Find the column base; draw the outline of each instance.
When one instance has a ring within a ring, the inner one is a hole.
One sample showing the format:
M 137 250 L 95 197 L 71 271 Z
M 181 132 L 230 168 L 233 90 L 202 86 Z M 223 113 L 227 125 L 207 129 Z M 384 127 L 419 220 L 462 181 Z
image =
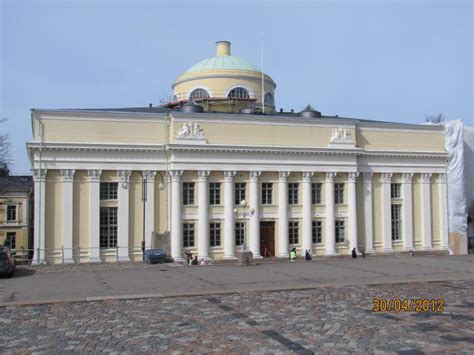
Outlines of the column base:
M 223 260 L 237 260 L 238 258 L 234 255 L 224 255 Z
M 63 264 L 74 264 L 75 262 L 73 258 L 65 258 L 63 262 Z
M 331 256 L 338 255 L 335 250 L 326 250 L 325 255 L 327 256 Z
M 90 257 L 88 262 L 91 263 L 102 263 L 102 261 L 100 257 L 96 256 L 91 256 L 93 257 Z
M 120 262 L 130 262 L 130 259 L 128 255 L 126 256 L 118 256 L 118 257 L 117 261 Z
M 393 253 L 394 251 L 394 249 L 392 248 L 383 248 L 382 252 L 383 251 L 385 253 Z
M 406 246 L 404 248 L 405 253 L 406 252 L 414 251 L 415 249 L 414 247 Z
M 275 256 L 278 258 L 289 258 L 289 253 L 280 253 Z
M 38 265 L 36 266 L 40 265 L 44 265 L 46 264 L 45 260 L 41 260 L 38 262 L 37 260 L 33 260 L 31 264 L 32 265 Z
M 431 246 L 422 246 L 421 250 L 426 251 L 432 251 L 433 249 L 433 247 Z
M 253 257 L 253 259 L 264 259 L 262 258 L 264 257 L 259 254 L 254 254 Z
M 375 250 L 372 248 L 368 249 L 366 249 L 365 252 L 365 254 L 371 254 L 375 253 Z
M 211 261 L 212 259 L 208 256 L 198 256 L 198 260 L 200 261 L 203 260 L 207 262 L 207 261 Z
M 176 256 L 178 257 L 172 257 L 174 262 L 180 263 L 184 261 L 184 259 L 180 256 Z

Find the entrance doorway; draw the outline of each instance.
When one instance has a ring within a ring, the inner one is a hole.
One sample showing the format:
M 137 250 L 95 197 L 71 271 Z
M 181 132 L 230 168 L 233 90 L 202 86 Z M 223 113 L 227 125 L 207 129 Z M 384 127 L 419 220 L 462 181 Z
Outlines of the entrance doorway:
M 275 257 L 275 240 L 274 236 L 275 226 L 275 221 L 268 222 L 262 221 L 260 224 L 260 253 L 264 258 L 269 257 Z

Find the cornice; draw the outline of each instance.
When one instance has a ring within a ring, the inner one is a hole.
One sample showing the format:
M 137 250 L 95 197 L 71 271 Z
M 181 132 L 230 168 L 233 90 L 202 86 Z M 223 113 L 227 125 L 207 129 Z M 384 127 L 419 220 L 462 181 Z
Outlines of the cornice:
M 105 144 L 101 143 L 75 143 L 58 142 L 54 143 L 42 143 L 42 150 L 57 151 L 99 151 L 103 152 L 114 151 L 145 152 L 160 152 L 164 150 L 165 145 L 161 144 L 152 145 L 140 144 L 124 144 L 120 143 L 116 144 L 110 143 Z M 39 149 L 41 145 L 37 142 L 28 142 L 27 145 L 28 149 Z
M 377 157 L 385 157 L 406 158 L 411 158 L 446 159 L 448 158 L 448 154 L 445 152 L 418 152 L 396 151 L 390 151 L 362 151 L 359 155 L 362 157 L 370 157 L 368 158 Z
M 88 121 L 92 120 L 97 121 L 123 120 L 133 122 L 148 121 L 157 121 L 157 118 L 164 120 L 165 116 L 169 113 L 145 112 L 129 112 L 96 110 L 92 109 L 88 110 L 66 110 L 68 109 L 61 110 L 35 109 L 34 112 L 35 116 L 39 116 L 39 118 L 48 120 L 71 120 L 71 119 Z
M 447 159 L 449 155 L 445 152 L 418 152 L 396 151 L 365 151 L 360 148 L 316 148 L 306 147 L 284 146 L 273 147 L 271 146 L 252 146 L 209 144 L 204 145 L 186 144 L 134 144 L 112 143 L 78 143 L 56 142 L 54 143 L 43 143 L 42 147 L 44 151 L 63 151 L 114 152 L 118 151 L 137 152 L 163 152 L 163 150 L 174 152 L 202 152 L 225 153 L 254 153 L 277 154 L 295 154 L 312 155 L 316 154 L 325 155 L 334 155 L 357 156 L 363 158 L 411 158 L 434 159 Z M 39 142 L 28 142 L 27 146 L 29 150 L 38 150 L 40 146 Z
M 278 154 L 312 154 L 335 155 L 346 155 L 353 156 L 358 154 L 362 151 L 358 148 L 348 149 L 312 148 L 296 147 L 277 147 L 255 146 L 220 145 L 198 145 L 170 144 L 168 146 L 168 150 L 178 152 L 204 152 L 227 153 L 255 153 Z

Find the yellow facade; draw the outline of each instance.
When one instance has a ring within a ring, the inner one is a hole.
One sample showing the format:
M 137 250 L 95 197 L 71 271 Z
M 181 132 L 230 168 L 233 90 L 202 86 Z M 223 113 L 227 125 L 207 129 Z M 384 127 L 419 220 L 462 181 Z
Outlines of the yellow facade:
M 158 236 L 170 241 L 172 256 L 179 261 L 184 251 L 189 250 L 203 258 L 232 259 L 240 249 L 233 241 L 230 210 L 239 206 L 224 206 L 226 177 L 233 183 L 246 182 L 246 202 L 258 200 L 258 216 L 248 220 L 248 241 L 258 255 L 260 222 L 273 222 L 274 253 L 284 258 L 287 249 L 295 247 L 300 255 L 309 247 L 315 256 L 349 254 L 352 247 L 372 253 L 448 250 L 442 177 L 445 171 L 444 133 L 441 127 L 383 122 L 322 115 L 313 109 L 298 113 L 290 112 L 274 113 L 275 101 L 262 112 L 262 94 L 271 94 L 274 101 L 276 85 L 271 78 L 262 72 L 244 60 L 231 54 L 229 42 L 217 42 L 216 55 L 199 62 L 178 77 L 172 86 L 176 99 L 164 107 L 106 110 L 34 110 L 32 116 L 33 140 L 28 146 L 37 185 L 45 188 L 45 198 L 37 203 L 46 211 L 36 219 L 44 218 L 44 232 L 38 231 L 38 248 L 44 248 L 47 262 L 58 263 L 71 257 L 64 254 L 63 246 L 72 243 L 74 262 L 130 260 L 142 260 L 142 241 L 149 247 Z M 116 241 L 110 243 L 126 249 L 121 255 L 118 247 L 100 247 L 96 240 L 103 232 L 99 212 L 101 208 L 117 208 L 117 230 L 107 231 Z M 403 232 L 400 240 L 390 240 L 391 203 L 403 206 Z M 200 188 L 209 189 L 210 183 L 220 183 L 221 204 L 202 206 Z M 221 223 L 220 246 L 200 245 L 209 235 L 209 226 L 202 228 L 201 218 L 211 223 Z M 298 203 L 280 208 L 280 186 L 288 194 L 288 184 L 298 184 Z M 310 183 L 321 183 L 321 203 L 308 205 L 303 199 Z M 299 225 L 298 243 L 287 243 L 288 235 L 279 222 L 287 219 Z M 344 242 L 334 244 L 332 228 L 325 223 L 333 219 L 344 222 Z M 307 221 L 322 221 L 322 243 L 311 243 Z M 183 223 L 195 223 L 194 247 L 183 248 Z M 115 182 L 119 195 L 111 200 L 99 199 L 100 185 Z M 156 174 L 148 186 L 152 189 L 144 211 L 142 197 L 142 177 L 149 173 Z M 194 205 L 182 205 L 184 182 L 194 182 Z M 338 183 L 343 185 L 343 202 L 332 205 L 328 194 Z M 262 183 L 273 183 L 272 204 L 262 204 Z M 183 112 L 183 102 L 195 100 L 205 112 Z M 393 184 L 400 184 L 405 195 L 392 199 L 387 193 Z M 261 105 L 256 112 L 238 111 L 249 104 Z M 93 255 L 93 248 L 100 249 L 99 255 Z M 192 97 L 199 88 L 201 97 Z M 67 211 L 72 208 L 72 223 Z

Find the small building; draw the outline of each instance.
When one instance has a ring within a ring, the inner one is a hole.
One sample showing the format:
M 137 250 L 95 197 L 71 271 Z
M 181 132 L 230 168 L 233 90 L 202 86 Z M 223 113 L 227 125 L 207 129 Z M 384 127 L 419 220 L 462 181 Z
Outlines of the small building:
M 389 255 L 406 252 L 448 253 L 446 189 L 446 153 L 443 127 L 324 115 L 309 105 L 300 112 L 276 110 L 276 85 L 268 75 L 242 58 L 231 55 L 230 42 L 218 41 L 216 55 L 199 62 L 177 78 L 173 85 L 174 98 L 160 107 L 105 108 L 99 109 L 32 109 L 33 139 L 27 146 L 35 181 L 35 262 L 65 263 L 142 260 L 142 247 L 152 248 L 156 236 L 169 242 L 171 256 L 178 262 L 188 250 L 201 259 L 234 259 L 245 242 L 256 258 L 269 257 L 287 258 L 292 247 L 302 256 L 308 248 L 315 256 L 349 255 L 354 248 L 369 254 Z
M 14 256 L 17 261 L 25 261 L 31 259 L 33 252 L 33 176 L 11 176 L 5 165 L 0 170 L 0 243 L 9 247 L 12 251 Z

